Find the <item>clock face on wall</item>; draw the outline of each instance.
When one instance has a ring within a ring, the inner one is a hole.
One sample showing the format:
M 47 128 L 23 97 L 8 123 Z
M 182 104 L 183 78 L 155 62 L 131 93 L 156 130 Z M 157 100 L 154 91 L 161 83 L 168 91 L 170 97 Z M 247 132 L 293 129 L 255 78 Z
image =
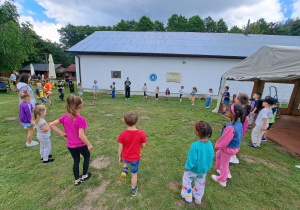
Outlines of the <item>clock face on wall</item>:
M 153 73 L 152 74 L 151 73 L 149 77 L 150 81 L 156 81 L 157 79 L 157 75 Z

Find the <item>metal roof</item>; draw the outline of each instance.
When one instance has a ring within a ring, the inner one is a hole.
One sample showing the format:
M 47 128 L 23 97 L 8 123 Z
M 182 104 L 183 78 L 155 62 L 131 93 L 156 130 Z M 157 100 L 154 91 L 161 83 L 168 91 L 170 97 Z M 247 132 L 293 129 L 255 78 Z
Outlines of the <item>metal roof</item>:
M 49 65 L 50 64 L 39 64 L 33 63 L 32 66 L 33 64 L 34 71 L 46 71 L 47 73 Z M 20 70 L 23 71 L 30 71 L 30 64 L 26 66 L 21 68 Z M 55 64 L 55 69 L 62 65 L 63 64 Z
M 208 33 L 186 32 L 135 32 L 113 31 L 97 31 L 92 34 L 72 47 L 67 50 L 67 52 L 75 52 L 79 54 L 129 54 L 154 55 L 195 56 L 238 57 L 247 57 L 256 51 L 261 47 L 265 45 L 298 46 L 300 46 L 300 36 L 290 36 L 270 35 L 252 34 L 246 35 L 242 34 L 222 33 Z

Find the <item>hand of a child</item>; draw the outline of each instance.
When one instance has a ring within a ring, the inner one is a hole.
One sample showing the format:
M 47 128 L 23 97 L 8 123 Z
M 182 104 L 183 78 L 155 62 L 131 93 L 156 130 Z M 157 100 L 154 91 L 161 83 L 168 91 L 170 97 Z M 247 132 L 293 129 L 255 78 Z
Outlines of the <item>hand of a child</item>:
M 266 126 L 263 126 L 262 129 L 264 131 L 268 130 L 267 129 Z
M 65 133 L 64 132 L 61 136 L 65 139 L 67 139 L 67 134 Z
M 119 163 L 123 165 L 123 161 L 121 157 L 119 157 Z
M 93 149 L 93 146 L 90 144 L 88 147 L 88 149 L 89 151 Z

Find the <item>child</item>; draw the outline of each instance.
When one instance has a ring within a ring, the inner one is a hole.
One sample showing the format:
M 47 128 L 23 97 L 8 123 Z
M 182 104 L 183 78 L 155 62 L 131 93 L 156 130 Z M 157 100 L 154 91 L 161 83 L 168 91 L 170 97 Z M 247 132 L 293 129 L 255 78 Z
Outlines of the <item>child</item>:
M 210 108 L 210 103 L 212 100 L 213 91 L 211 87 L 209 90 L 209 91 L 206 103 L 206 108 Z
M 147 98 L 147 90 L 148 90 L 145 82 L 144 85 L 142 89 L 144 93 L 144 99 Z
M 264 136 L 262 137 L 262 141 L 267 141 L 267 137 L 269 132 L 269 130 L 273 124 L 274 122 L 275 124 L 276 113 L 277 115 L 277 110 L 276 103 L 279 101 L 275 98 L 274 99 L 273 97 L 274 103 L 271 107 L 272 112 L 273 114 L 273 118 L 269 119 L 269 125 L 266 131 L 265 132 Z M 266 99 L 271 97 L 269 96 L 267 96 Z
M 157 86 L 155 90 L 156 100 L 158 100 L 159 90 L 159 86 Z
M 167 89 L 166 87 L 166 92 L 165 92 L 167 100 L 168 100 L 170 93 L 169 86 Z
M 54 86 L 52 84 L 50 79 L 47 79 L 46 82 L 47 82 L 44 87 L 44 92 L 46 93 L 46 97 L 48 98 L 49 105 L 52 105 L 51 101 L 52 89 L 54 89 Z
M 123 165 L 123 171 L 120 177 L 121 180 L 125 181 L 128 173 L 128 165 L 130 165 L 131 175 L 131 188 L 132 196 L 136 196 L 138 187 L 137 180 L 137 172 L 138 172 L 141 155 L 141 147 L 145 147 L 147 140 L 145 132 L 141 130 L 137 130 L 136 125 L 138 122 L 138 115 L 132 111 L 128 111 L 124 116 L 124 122 L 127 126 L 127 129 L 121 133 L 118 139 L 119 145 L 119 163 Z
M 59 81 L 58 90 L 60 94 L 59 98 L 63 101 L 64 101 L 64 95 L 63 91 L 64 87 L 62 84 L 62 81 Z
M 47 163 L 52 162 L 55 160 L 49 158 L 53 156 L 51 155 L 50 154 L 51 149 L 50 132 L 50 128 L 44 118 L 46 114 L 46 109 L 44 105 L 37 105 L 33 110 L 33 115 L 32 124 L 36 126 L 35 127 L 37 130 L 37 137 L 40 142 L 40 150 L 41 160 L 43 160 L 43 163 Z
M 206 179 L 206 174 L 208 170 L 212 167 L 214 155 L 214 151 L 213 146 L 211 142 L 208 138 L 210 138 L 212 134 L 212 129 L 208 122 L 200 121 L 196 123 L 195 129 L 195 133 L 199 139 L 193 143 L 189 151 L 182 180 L 182 187 L 181 196 L 188 202 L 192 202 L 192 197 L 194 197 L 197 204 L 201 204 L 201 201 L 204 194 Z M 193 180 L 195 185 L 193 190 L 191 184 Z
M 254 96 L 253 94 L 254 101 L 252 101 L 251 106 L 252 109 L 250 115 L 250 120 L 248 126 L 248 128 L 251 128 L 252 126 L 252 124 L 254 120 L 259 112 L 259 110 L 261 106 L 261 100 L 260 102 L 261 94 L 259 93 L 254 93 Z
M 20 95 L 22 102 L 19 107 L 19 118 L 20 122 L 24 128 L 28 130 L 26 146 L 28 147 L 35 146 L 39 144 L 37 141 L 33 141 L 32 138 L 35 129 L 34 127 L 31 123 L 33 106 L 30 102 L 31 100 L 31 94 L 25 89 L 23 89 L 21 95 Z
M 113 82 L 113 83 L 110 88 L 111 88 L 112 94 L 112 99 L 116 98 L 115 97 L 115 88 L 116 90 L 115 86 L 115 82 Z
M 83 88 L 81 83 L 79 83 L 78 86 L 78 93 L 80 98 L 82 99 L 83 92 Z
M 180 103 L 182 100 L 183 92 L 184 86 L 181 86 L 180 90 L 179 88 L 180 98 Z
M 41 82 L 37 82 L 37 87 L 35 91 L 35 96 L 36 94 L 37 98 L 41 100 L 43 105 L 46 103 L 47 103 L 47 102 L 45 98 L 45 93 L 43 88 L 40 87 L 42 86 Z
M 74 93 L 74 85 L 72 81 L 69 81 L 69 85 L 70 93 Z
M 66 107 L 68 114 L 64 115 L 60 118 L 51 123 L 49 127 L 59 134 L 64 138 L 67 139 L 67 146 L 74 160 L 73 168 L 73 172 L 75 179 L 75 186 L 77 186 L 81 183 L 87 181 L 91 176 L 91 172 L 87 173 L 88 171 L 90 156 L 90 150 L 94 148 L 91 143 L 87 139 L 85 130 L 87 126 L 85 119 L 79 115 L 80 111 L 81 111 L 83 106 L 81 98 L 70 94 L 67 98 L 67 103 Z M 83 170 L 83 174 L 80 178 L 79 173 L 80 154 L 84 156 Z M 57 127 L 60 123 L 63 124 L 64 130 L 65 128 L 65 133 Z
M 230 100 L 230 93 L 228 92 L 229 88 L 229 86 L 225 86 L 224 88 L 223 99 L 224 97 L 223 104 L 223 111 L 220 113 L 225 114 L 226 108 L 227 110 L 227 105 L 229 104 Z
M 216 166 L 217 172 L 221 175 L 217 176 L 212 174 L 213 181 L 214 180 L 224 187 L 226 186 L 227 178 L 232 178 L 229 168 L 229 163 L 231 156 L 236 154 L 239 150 L 242 136 L 243 128 L 242 124 L 240 119 L 244 119 L 244 110 L 242 106 L 234 104 L 232 104 L 229 113 L 229 117 L 232 121 L 225 125 L 222 131 L 221 136 L 217 142 L 216 141 L 215 148 L 218 150 L 216 154 Z
M 263 102 L 263 107 L 264 107 L 259 113 L 255 122 L 256 125 L 255 126 L 251 134 L 252 144 L 247 145 L 254 148 L 259 148 L 261 143 L 261 140 L 265 132 L 269 126 L 269 119 L 271 119 L 273 118 L 273 114 L 271 108 L 270 110 L 270 106 L 274 104 L 276 102 L 272 99 L 274 98 L 268 98 L 264 100 L 260 100 Z
M 192 89 L 190 100 L 192 101 L 192 105 L 194 105 L 196 95 L 197 89 L 196 87 L 193 87 L 193 91 Z
M 97 98 L 97 93 L 98 87 L 97 82 L 98 81 L 94 80 L 94 84 L 92 88 L 94 93 L 94 100 L 98 99 Z

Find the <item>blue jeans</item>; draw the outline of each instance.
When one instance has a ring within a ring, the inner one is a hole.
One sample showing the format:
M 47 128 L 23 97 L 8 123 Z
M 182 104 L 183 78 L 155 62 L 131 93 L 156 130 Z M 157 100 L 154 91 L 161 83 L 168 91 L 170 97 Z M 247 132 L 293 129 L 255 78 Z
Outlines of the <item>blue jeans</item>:
M 209 107 L 210 105 L 211 97 L 208 97 L 206 103 L 206 107 Z
M 112 98 L 115 98 L 115 91 L 112 91 Z
M 133 173 L 134 174 L 138 172 L 138 171 L 140 160 L 139 160 L 135 162 L 131 162 L 126 160 L 122 158 L 123 162 L 129 164 L 130 164 L 130 169 L 132 174 Z

